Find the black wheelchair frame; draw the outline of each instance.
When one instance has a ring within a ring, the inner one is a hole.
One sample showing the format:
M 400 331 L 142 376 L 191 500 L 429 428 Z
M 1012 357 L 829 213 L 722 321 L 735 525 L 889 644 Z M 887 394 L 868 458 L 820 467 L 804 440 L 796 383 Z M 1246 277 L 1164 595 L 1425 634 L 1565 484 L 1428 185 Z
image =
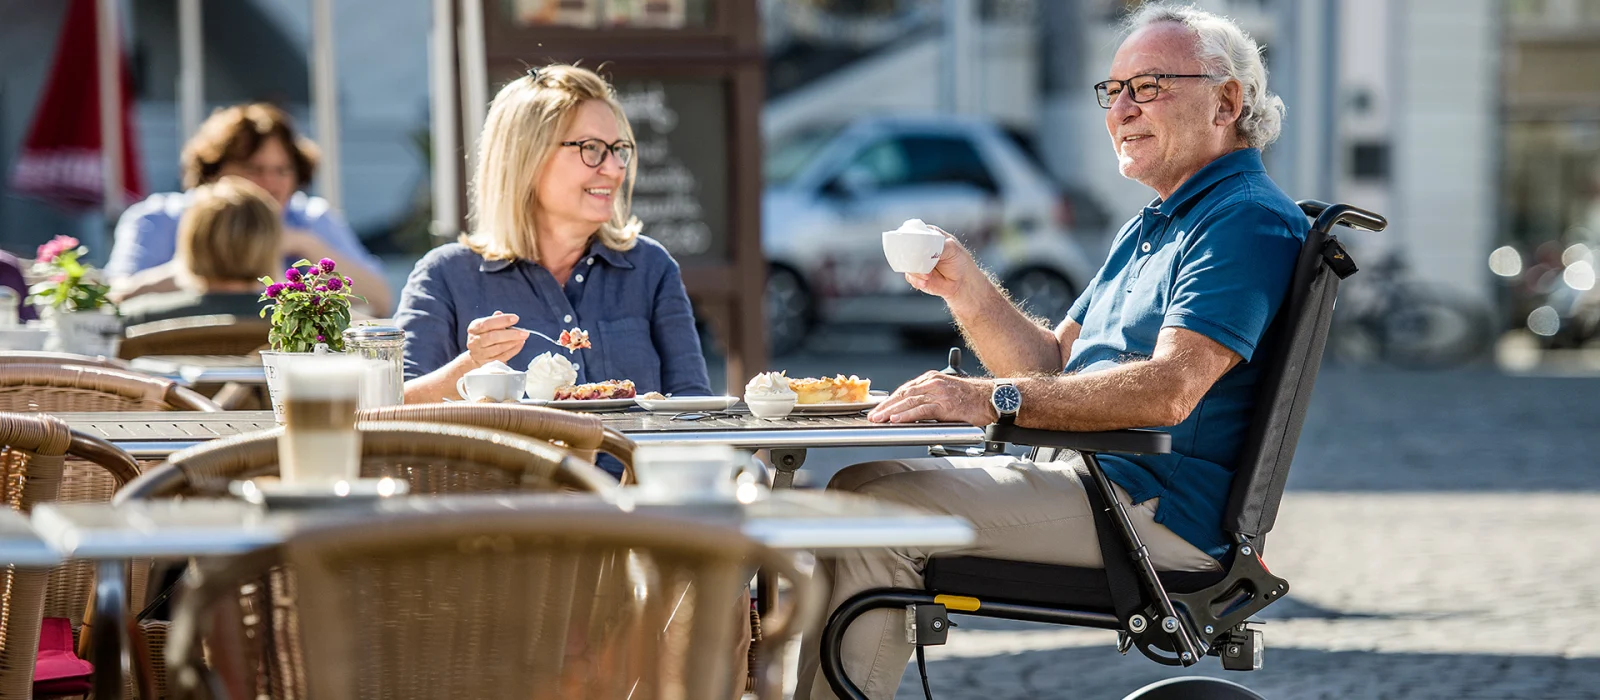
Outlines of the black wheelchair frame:
M 874 589 L 854 596 L 832 613 L 821 635 L 822 671 L 832 690 L 843 699 L 865 700 L 866 696 L 845 675 L 840 654 L 843 635 L 855 618 L 873 609 L 903 607 L 908 610 L 908 630 L 921 656 L 922 647 L 945 643 L 949 613 L 1116 630 L 1120 653 L 1134 646 L 1153 661 L 1172 666 L 1191 667 L 1207 655 L 1219 656 L 1225 670 L 1255 670 L 1261 666 L 1262 636 L 1251 617 L 1288 593 L 1289 582 L 1270 573 L 1260 555 L 1266 535 L 1273 525 L 1323 353 L 1339 282 L 1358 270 L 1332 232 L 1336 224 L 1380 232 L 1388 225 L 1382 216 L 1347 205 L 1304 200 L 1297 204 L 1313 221 L 1296 264 L 1289 291 L 1256 357 L 1266 361 L 1251 427 L 1236 471 L 1223 526 L 1233 539 L 1220 573 L 1158 572 L 1096 458 L 1100 453 L 1151 454 L 1170 452 L 1170 434 L 1157 430 L 1066 432 L 1029 429 L 1002 422 L 986 429 L 992 447 L 1018 445 L 1079 452 L 1086 466 L 1086 484 L 1106 569 L 1085 569 L 972 557 L 933 557 L 927 564 L 924 589 Z M 959 372 L 959 352 L 953 351 L 950 371 Z M 1241 690 L 1227 697 L 1256 697 Z

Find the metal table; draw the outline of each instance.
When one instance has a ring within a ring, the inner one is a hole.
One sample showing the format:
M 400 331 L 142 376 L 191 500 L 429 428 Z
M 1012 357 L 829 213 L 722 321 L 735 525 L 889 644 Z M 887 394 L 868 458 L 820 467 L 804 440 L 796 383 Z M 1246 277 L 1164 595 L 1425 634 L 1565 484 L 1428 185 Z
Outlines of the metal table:
M 264 365 L 259 357 L 223 355 L 153 355 L 132 359 L 129 363 L 132 368 L 147 373 L 166 377 L 188 385 L 222 383 L 266 385 L 266 377 Z
M 883 424 L 869 422 L 864 416 L 795 416 L 774 422 L 739 413 L 720 414 L 700 420 L 679 420 L 668 414 L 626 413 L 599 414 L 606 425 L 627 435 L 637 443 L 687 445 L 728 444 L 743 449 L 771 449 L 773 466 L 778 470 L 776 486 L 782 488 L 791 485 L 794 472 L 802 466 L 808 448 L 896 446 L 971 446 L 984 444 L 983 430 L 966 424 L 938 423 Z M 276 426 L 271 411 L 232 411 L 220 413 L 182 412 L 67 413 L 57 414 L 75 429 L 107 440 L 140 459 L 161 459 L 174 452 L 214 439 Z
M 58 565 L 63 560 L 58 552 L 38 536 L 27 516 L 7 508 L 0 508 L 0 565 L 9 565 L 26 568 L 48 568 Z
M 369 524 L 391 515 L 459 510 L 638 510 L 737 527 L 749 537 L 779 549 L 832 551 L 886 547 L 953 548 L 970 544 L 975 536 L 969 524 L 960 517 L 930 514 L 904 506 L 848 494 L 785 490 L 750 501 L 677 502 L 635 499 L 628 489 L 615 503 L 598 496 L 543 494 L 443 496 L 389 499 L 374 503 L 308 510 L 274 511 L 234 500 L 167 500 L 135 502 L 114 507 L 106 503 L 43 504 L 34 510 L 33 529 L 41 539 L 65 556 L 98 562 L 95 627 L 111 633 L 94 636 L 95 698 L 121 697 L 123 636 L 128 626 L 125 583 L 129 558 L 229 557 L 281 544 L 297 532 L 333 522 L 356 520 Z

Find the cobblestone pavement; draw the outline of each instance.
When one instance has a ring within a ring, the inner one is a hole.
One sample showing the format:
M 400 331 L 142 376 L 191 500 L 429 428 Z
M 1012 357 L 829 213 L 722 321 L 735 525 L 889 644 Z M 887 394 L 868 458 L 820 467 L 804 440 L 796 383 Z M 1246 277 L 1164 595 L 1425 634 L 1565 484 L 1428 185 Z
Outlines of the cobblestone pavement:
M 1274 571 L 1291 581 L 1291 596 L 1268 610 L 1266 668 L 1256 673 L 1224 673 L 1213 658 L 1181 674 L 1133 655 L 1117 656 L 1110 633 L 961 617 L 949 645 L 929 649 L 929 670 L 936 699 L 944 700 L 1020 698 L 1116 699 L 1160 678 L 1199 673 L 1244 683 L 1271 700 L 1326 698 L 1600 698 L 1600 528 L 1600 378 L 1508 377 L 1486 369 L 1434 374 L 1328 368 L 1322 374 L 1267 559 Z M 787 361 L 792 372 L 858 372 L 872 376 L 880 386 L 915 375 L 918 368 L 943 366 L 943 356 L 926 353 L 912 356 L 805 356 Z M 807 468 L 816 484 L 844 464 L 880 456 L 883 450 L 815 451 Z M 900 688 L 900 699 L 923 697 L 913 667 Z

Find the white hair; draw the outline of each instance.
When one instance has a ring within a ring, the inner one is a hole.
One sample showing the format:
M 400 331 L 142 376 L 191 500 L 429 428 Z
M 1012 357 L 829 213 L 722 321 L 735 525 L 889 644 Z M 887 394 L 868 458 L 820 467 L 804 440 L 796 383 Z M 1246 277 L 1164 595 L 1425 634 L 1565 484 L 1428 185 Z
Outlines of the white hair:
M 1286 108 L 1281 98 L 1267 90 L 1267 70 L 1258 44 L 1231 18 L 1211 13 L 1191 5 L 1152 1 L 1142 6 L 1128 20 L 1129 34 L 1155 23 L 1170 22 L 1181 24 L 1193 33 L 1196 39 L 1196 58 L 1203 64 L 1205 72 L 1222 80 L 1237 80 L 1242 86 L 1242 101 L 1240 117 L 1236 123 L 1239 136 L 1251 147 L 1261 149 L 1273 143 L 1279 137 Z

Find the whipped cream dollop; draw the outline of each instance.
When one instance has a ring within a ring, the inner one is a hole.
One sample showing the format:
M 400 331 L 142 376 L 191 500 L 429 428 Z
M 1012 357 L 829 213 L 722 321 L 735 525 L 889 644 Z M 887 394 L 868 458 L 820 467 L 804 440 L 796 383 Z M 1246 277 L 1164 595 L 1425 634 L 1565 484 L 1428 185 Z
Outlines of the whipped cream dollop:
M 745 389 L 746 396 L 765 397 L 785 397 L 797 395 L 790 387 L 786 372 L 766 372 L 757 375 L 748 382 Z
M 467 374 L 515 374 L 519 372 L 502 361 L 495 360 L 485 364 L 475 369 L 468 372 Z
M 527 381 L 531 384 L 555 387 L 567 386 L 576 384 L 578 374 L 576 366 L 564 355 L 559 355 L 552 352 L 546 352 L 532 359 L 527 371 Z
M 937 235 L 940 233 L 920 219 L 908 219 L 900 225 L 896 232 L 909 233 L 925 233 Z

